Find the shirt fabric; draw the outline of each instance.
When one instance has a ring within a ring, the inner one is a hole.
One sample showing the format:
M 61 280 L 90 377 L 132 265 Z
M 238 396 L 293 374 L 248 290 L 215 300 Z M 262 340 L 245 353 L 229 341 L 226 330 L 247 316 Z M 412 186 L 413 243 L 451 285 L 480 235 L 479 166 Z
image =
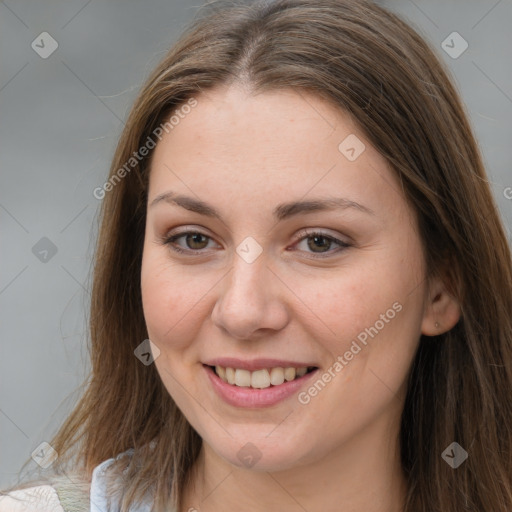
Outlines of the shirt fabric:
M 129 449 L 116 457 L 108 459 L 99 464 L 93 471 L 91 484 L 90 497 L 90 512 L 116 512 L 119 508 L 119 504 L 117 501 L 113 500 L 109 509 L 107 506 L 107 495 L 106 488 L 105 473 L 109 466 L 118 458 L 126 454 L 132 455 L 134 451 L 133 449 Z M 151 512 L 151 505 L 153 504 L 148 501 L 138 506 L 132 505 L 130 508 L 130 512 Z
M 110 507 L 108 507 L 105 473 L 110 465 L 118 458 L 127 454 L 133 454 L 134 449 L 129 449 L 116 457 L 105 460 L 94 468 L 89 490 L 82 485 L 78 485 L 66 477 L 59 477 L 50 485 L 44 485 L 13 491 L 6 497 L 0 497 L 0 512 L 119 512 L 119 501 L 113 498 Z M 140 504 L 130 506 L 130 512 L 151 512 L 152 500 L 147 500 Z M 174 508 L 168 512 L 177 512 Z

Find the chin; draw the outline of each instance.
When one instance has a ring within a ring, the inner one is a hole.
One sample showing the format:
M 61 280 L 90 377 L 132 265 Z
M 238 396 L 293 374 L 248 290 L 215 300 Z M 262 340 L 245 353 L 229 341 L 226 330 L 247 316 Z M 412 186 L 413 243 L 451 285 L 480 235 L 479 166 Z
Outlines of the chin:
M 299 443 L 291 437 L 284 443 L 279 439 L 269 439 L 267 434 L 261 436 L 261 427 L 258 435 L 250 436 L 246 435 L 225 439 L 219 442 L 209 443 L 210 448 L 220 457 L 230 464 L 238 468 L 254 471 L 276 472 L 287 470 L 306 463 L 309 453 L 316 453 L 308 448 L 308 452 L 304 451 L 304 445 Z M 318 458 L 318 452 L 315 457 L 310 458 Z

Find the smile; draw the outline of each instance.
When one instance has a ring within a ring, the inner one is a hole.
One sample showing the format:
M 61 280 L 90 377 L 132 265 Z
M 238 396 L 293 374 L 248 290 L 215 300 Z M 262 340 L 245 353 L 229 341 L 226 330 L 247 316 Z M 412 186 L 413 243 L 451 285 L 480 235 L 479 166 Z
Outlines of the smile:
M 297 368 L 291 367 L 281 368 L 283 367 L 277 367 L 252 371 L 243 369 L 219 366 L 217 364 L 213 369 L 218 377 L 229 384 L 240 387 L 250 387 L 256 389 L 264 389 L 273 386 L 279 386 L 285 382 L 289 382 L 299 378 L 314 370 L 314 367 L 301 367 Z
M 207 376 L 216 395 L 229 405 L 241 408 L 260 408 L 275 405 L 294 395 L 307 385 L 319 369 L 313 366 L 287 367 L 273 367 L 251 370 L 229 366 L 212 365 L 202 364 Z

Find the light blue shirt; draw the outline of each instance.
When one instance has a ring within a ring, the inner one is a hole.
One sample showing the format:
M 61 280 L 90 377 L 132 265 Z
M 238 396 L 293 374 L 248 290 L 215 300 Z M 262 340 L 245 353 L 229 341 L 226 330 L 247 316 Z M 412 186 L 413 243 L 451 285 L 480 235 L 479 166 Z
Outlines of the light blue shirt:
M 132 448 L 120 454 L 115 458 L 111 458 L 104 461 L 94 468 L 92 475 L 90 494 L 90 512 L 117 512 L 119 509 L 119 502 L 112 498 L 112 502 L 110 508 L 107 505 L 107 495 L 105 473 L 108 467 L 118 458 L 126 454 L 133 454 L 134 450 Z M 130 507 L 130 512 L 151 512 L 152 502 L 145 501 L 142 505 Z

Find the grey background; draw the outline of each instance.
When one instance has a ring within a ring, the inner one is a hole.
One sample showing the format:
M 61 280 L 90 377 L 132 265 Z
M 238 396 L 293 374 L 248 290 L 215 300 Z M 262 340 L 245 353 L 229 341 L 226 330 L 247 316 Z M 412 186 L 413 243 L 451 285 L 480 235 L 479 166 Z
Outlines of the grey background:
M 89 368 L 86 338 L 92 252 L 100 203 L 91 192 L 104 183 L 122 124 L 141 84 L 200 6 L 182 1 L 87 0 L 47 1 L 8 0 L 0 2 L 0 151 L 1 173 L 0 202 L 1 233 L 0 306 L 0 488 L 14 483 L 22 465 L 40 443 L 49 439 L 73 407 Z M 512 200 L 506 198 L 505 188 L 512 187 L 512 138 L 512 30 L 512 0 L 410 1 L 402 0 L 378 2 L 399 13 L 436 47 L 441 58 L 448 63 L 467 108 L 510 239 Z M 455 30 L 468 42 L 469 48 L 455 60 L 441 48 L 441 43 Z M 59 43 L 55 53 L 43 60 L 30 45 L 45 30 Z M 37 257 L 37 250 L 44 249 L 48 238 L 58 251 Z

